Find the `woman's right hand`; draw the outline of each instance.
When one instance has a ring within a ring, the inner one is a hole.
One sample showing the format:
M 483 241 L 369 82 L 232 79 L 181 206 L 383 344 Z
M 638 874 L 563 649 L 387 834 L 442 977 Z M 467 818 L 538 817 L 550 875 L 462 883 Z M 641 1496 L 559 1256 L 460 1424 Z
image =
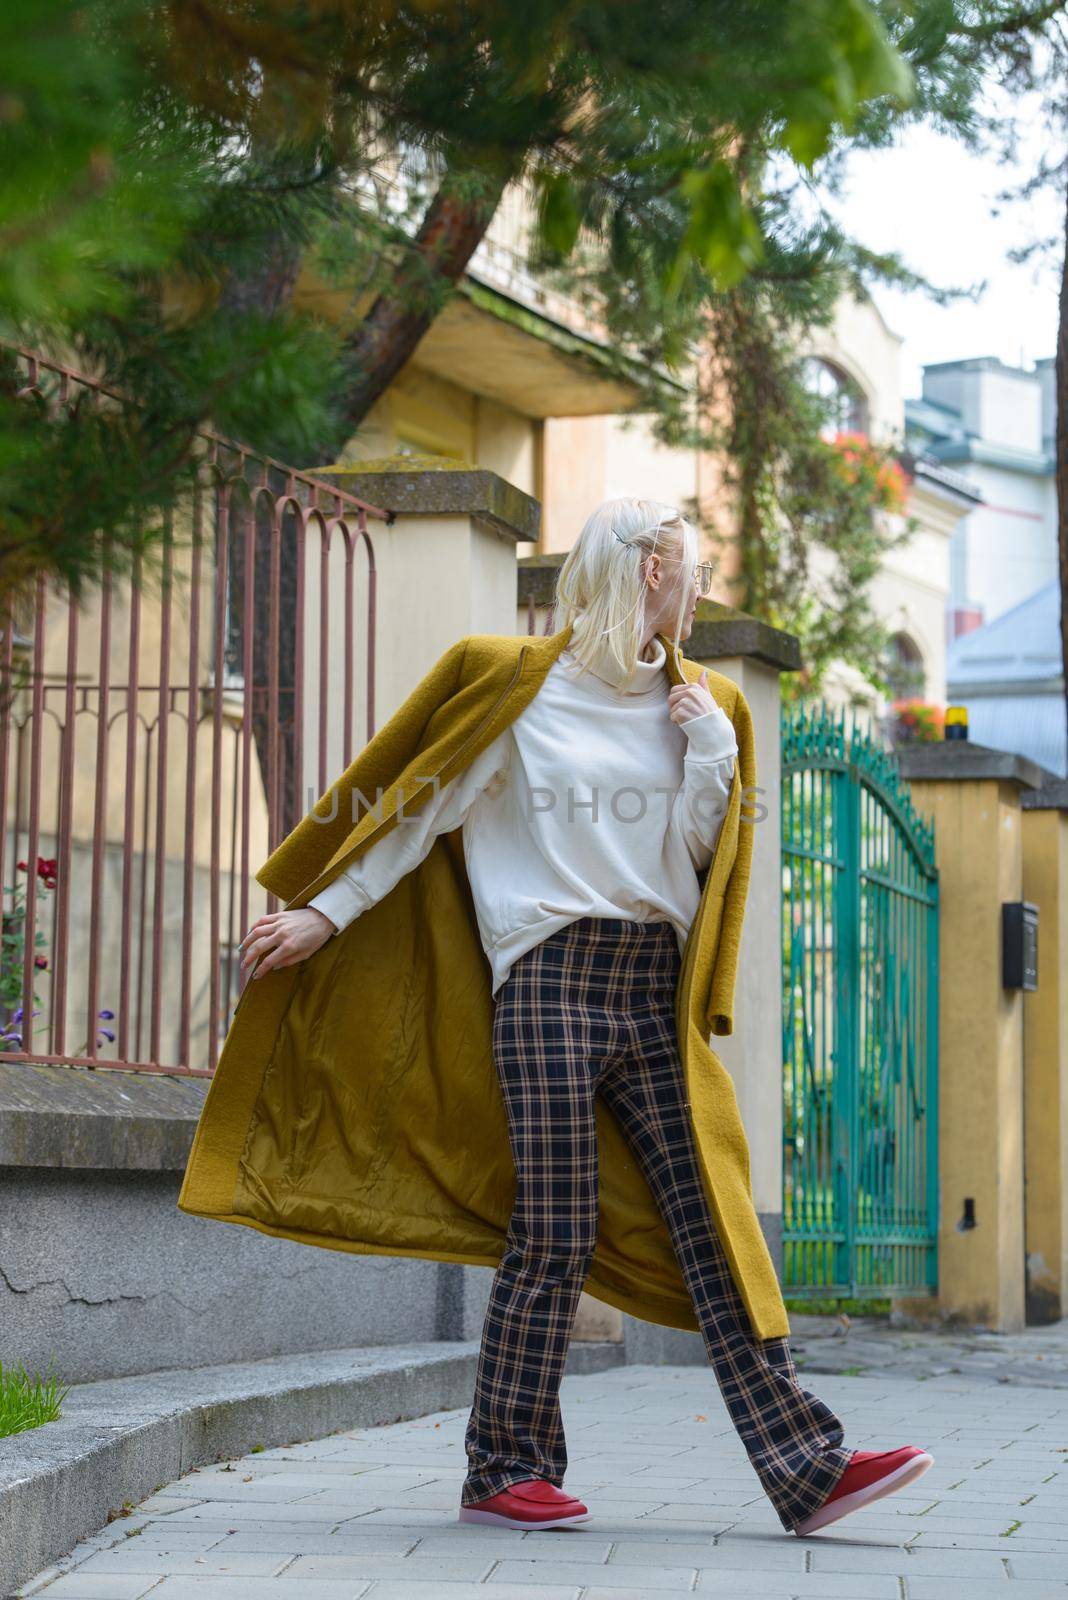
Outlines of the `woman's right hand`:
M 268 914 L 258 919 L 249 929 L 238 948 L 244 953 L 240 965 L 241 970 L 258 961 L 253 977 L 258 979 L 264 972 L 294 964 L 307 958 L 323 945 L 337 931 L 333 922 L 322 912 L 309 907 Z

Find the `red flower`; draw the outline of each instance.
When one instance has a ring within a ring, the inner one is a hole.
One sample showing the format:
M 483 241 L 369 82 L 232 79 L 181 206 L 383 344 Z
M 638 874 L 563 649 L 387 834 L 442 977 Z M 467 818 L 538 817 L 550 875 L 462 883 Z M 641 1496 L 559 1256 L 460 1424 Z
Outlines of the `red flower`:
M 43 955 L 36 955 L 34 963 L 35 967 L 39 970 L 48 970 L 48 958 Z
M 58 875 L 58 860 L 54 858 L 45 858 L 39 856 L 37 860 L 36 874 L 42 881 L 45 887 L 49 889 L 55 888 Z M 25 860 L 17 862 L 17 870 L 28 871 L 28 864 Z
M 834 442 L 847 478 L 858 484 L 867 473 L 875 493 L 873 501 L 885 510 L 899 512 L 904 511 L 907 501 L 908 480 L 899 463 L 890 457 L 885 448 L 874 447 L 866 434 L 859 432 L 839 432 L 835 437 Z

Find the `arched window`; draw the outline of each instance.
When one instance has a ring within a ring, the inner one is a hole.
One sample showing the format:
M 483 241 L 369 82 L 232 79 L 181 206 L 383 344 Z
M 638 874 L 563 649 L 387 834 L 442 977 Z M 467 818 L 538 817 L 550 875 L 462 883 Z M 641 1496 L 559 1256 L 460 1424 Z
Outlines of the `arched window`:
M 890 699 L 897 700 L 924 698 L 926 686 L 926 676 L 921 652 L 913 639 L 907 633 L 899 632 L 891 637 L 886 668 L 886 674 L 890 687 Z
M 836 364 L 822 357 L 808 357 L 804 364 L 804 382 L 809 391 L 824 401 L 829 409 L 828 419 L 822 430 L 825 437 L 832 438 L 840 432 L 855 432 L 867 435 L 869 431 L 870 415 L 866 396 L 853 378 Z

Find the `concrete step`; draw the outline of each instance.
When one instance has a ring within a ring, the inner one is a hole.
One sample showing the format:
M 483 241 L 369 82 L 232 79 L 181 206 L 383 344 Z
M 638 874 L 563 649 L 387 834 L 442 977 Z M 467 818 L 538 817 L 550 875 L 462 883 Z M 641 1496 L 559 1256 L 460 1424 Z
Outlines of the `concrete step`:
M 246 1455 L 258 1446 L 277 1447 L 350 1429 L 400 1421 L 471 1404 L 478 1348 L 477 1341 L 445 1341 L 398 1347 L 372 1347 L 321 1351 L 218 1366 L 167 1370 L 73 1386 L 65 1397 L 60 1419 L 0 1440 L 0 1594 L 5 1595 L 72 1549 L 76 1543 L 191 1468 Z M 575 1341 L 569 1354 L 568 1373 L 595 1372 L 624 1363 L 622 1344 Z

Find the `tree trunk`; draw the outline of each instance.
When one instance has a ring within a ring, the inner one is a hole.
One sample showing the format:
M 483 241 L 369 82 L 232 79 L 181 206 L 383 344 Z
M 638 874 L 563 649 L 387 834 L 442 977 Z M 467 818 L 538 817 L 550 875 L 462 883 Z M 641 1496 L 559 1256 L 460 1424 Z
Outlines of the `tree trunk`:
M 504 171 L 484 179 L 477 194 L 459 193 L 447 177 L 430 204 L 410 248 L 406 250 L 388 290 L 380 294 L 347 347 L 353 377 L 344 399 L 344 418 L 351 435 L 404 366 L 439 313 L 446 294 L 459 281 L 479 243 L 483 239 L 512 173 Z
M 343 399 L 344 439 L 328 441 L 314 459 L 300 463 L 305 471 L 337 460 L 337 451 L 397 375 L 431 325 L 449 291 L 457 284 L 491 220 L 511 174 L 486 180 L 477 195 L 458 194 L 447 177 L 436 194 L 387 291 L 380 294 L 347 347 L 352 382 Z M 254 635 L 253 736 L 264 784 L 267 780 L 270 727 L 266 691 L 269 660 L 276 657 L 280 700 L 279 752 L 284 776 L 280 796 L 279 838 L 291 831 L 304 812 L 292 769 L 295 751 L 296 620 L 296 541 L 290 528 L 283 530 L 280 557 L 280 628 L 277 642 L 269 635 L 269 536 L 266 529 L 251 530 L 256 542 L 256 592 L 263 602 L 255 607 Z M 279 311 L 291 298 L 300 265 L 299 251 L 286 241 L 279 241 L 264 257 L 257 270 L 241 278 L 231 277 L 223 292 L 224 304 L 236 315 L 253 309 L 270 314 Z M 243 617 L 244 552 L 236 552 L 234 595 L 238 618 Z
M 1062 671 L 1065 681 L 1065 722 L 1068 731 L 1068 186 L 1066 186 L 1065 200 L 1066 210 L 1063 259 L 1059 301 L 1059 317 L 1055 366 L 1056 408 L 1055 441 L 1055 478 L 1057 501 L 1058 559 L 1061 607 L 1060 614 L 1062 661 Z

